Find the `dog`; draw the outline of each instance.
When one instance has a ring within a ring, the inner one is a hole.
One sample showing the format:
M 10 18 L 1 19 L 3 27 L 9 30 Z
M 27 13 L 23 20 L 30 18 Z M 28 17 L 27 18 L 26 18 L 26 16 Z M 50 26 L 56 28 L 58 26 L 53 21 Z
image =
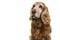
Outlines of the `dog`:
M 37 2 L 35 3 L 34 3 L 31 9 L 30 14 L 31 26 L 31 36 L 30 40 L 51 40 L 51 35 L 50 37 L 51 32 L 51 28 L 50 23 L 51 20 L 50 19 L 49 10 L 48 12 L 48 7 L 42 2 Z

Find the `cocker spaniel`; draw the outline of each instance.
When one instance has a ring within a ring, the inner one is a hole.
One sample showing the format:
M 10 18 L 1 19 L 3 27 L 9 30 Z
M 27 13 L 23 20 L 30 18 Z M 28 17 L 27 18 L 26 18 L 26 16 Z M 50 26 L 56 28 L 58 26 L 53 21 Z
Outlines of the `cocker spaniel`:
M 34 3 L 34 4 L 31 9 L 30 14 L 31 26 L 31 40 L 51 40 L 51 35 L 50 37 L 51 30 L 50 21 L 50 17 L 47 6 L 42 2 L 38 2 Z

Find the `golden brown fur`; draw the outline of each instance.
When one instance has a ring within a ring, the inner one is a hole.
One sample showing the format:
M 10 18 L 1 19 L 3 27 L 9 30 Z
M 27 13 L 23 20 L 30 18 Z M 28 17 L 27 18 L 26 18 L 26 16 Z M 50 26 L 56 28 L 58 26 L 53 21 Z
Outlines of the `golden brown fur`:
M 50 34 L 51 32 L 50 20 L 50 16 L 48 10 L 48 9 L 44 3 L 40 2 L 37 2 L 33 5 L 37 5 L 38 3 L 38 5 L 43 4 L 43 9 L 42 7 L 43 10 L 39 19 L 33 20 L 31 16 L 32 15 L 30 12 L 31 15 L 30 14 L 31 26 L 31 40 L 51 40 Z M 32 9 L 31 10 L 32 12 Z

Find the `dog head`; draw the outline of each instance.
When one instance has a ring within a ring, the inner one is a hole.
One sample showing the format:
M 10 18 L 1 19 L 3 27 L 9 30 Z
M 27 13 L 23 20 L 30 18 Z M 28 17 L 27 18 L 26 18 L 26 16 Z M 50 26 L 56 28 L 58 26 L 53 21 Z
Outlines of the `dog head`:
M 31 9 L 30 14 L 30 20 L 39 20 L 37 19 L 43 20 L 41 21 L 45 24 L 48 23 L 46 24 L 50 23 L 50 18 L 49 14 L 48 9 L 44 3 L 40 2 L 35 2 L 37 3 L 34 3 Z

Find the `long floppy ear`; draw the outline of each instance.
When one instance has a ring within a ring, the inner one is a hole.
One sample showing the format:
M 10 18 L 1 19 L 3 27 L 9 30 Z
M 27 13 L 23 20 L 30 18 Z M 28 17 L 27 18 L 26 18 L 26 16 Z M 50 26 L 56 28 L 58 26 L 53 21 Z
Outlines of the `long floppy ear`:
M 42 13 L 41 18 L 41 19 L 44 24 L 50 24 L 50 18 L 49 14 L 48 9 L 49 8 L 45 7 Z

